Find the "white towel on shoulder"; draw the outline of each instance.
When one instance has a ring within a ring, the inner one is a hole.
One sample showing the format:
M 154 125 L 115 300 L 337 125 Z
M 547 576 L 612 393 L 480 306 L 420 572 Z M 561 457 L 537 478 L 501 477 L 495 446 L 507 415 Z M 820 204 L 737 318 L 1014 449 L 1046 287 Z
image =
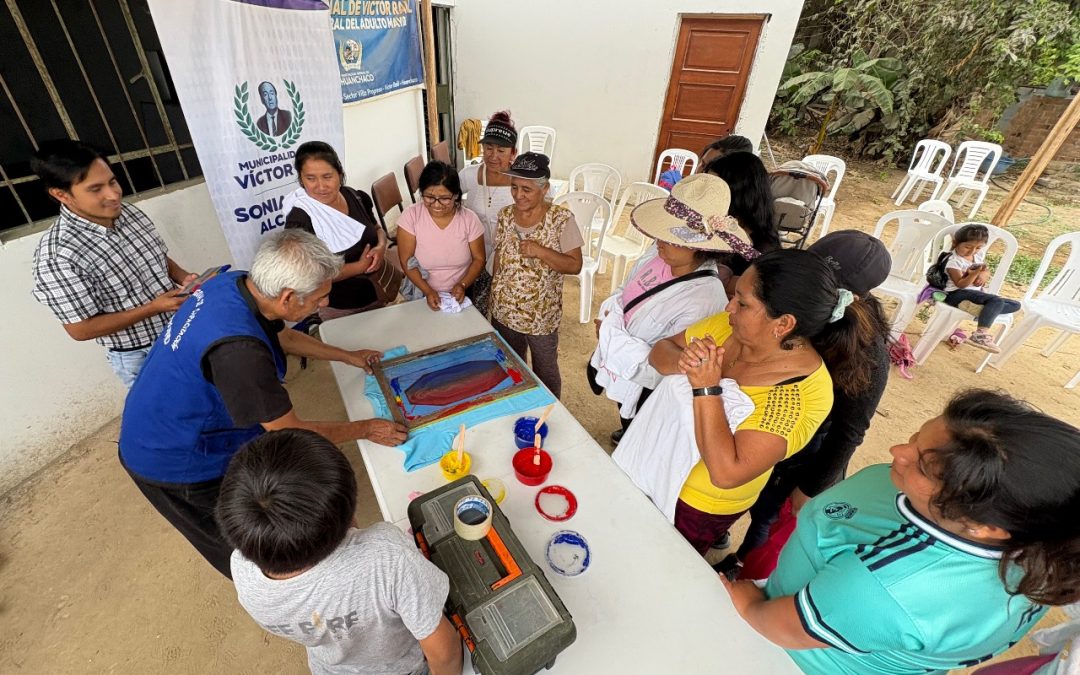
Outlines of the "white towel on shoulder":
M 685 375 L 676 374 L 665 377 L 646 401 L 616 448 L 612 456 L 616 463 L 668 518 L 673 524 L 676 503 L 683 486 L 691 471 L 700 459 L 700 452 L 695 439 L 692 389 Z M 733 379 L 725 378 L 721 380 L 724 408 L 732 433 L 754 410 L 754 402 L 739 387 Z
M 345 214 L 310 197 L 303 188 L 299 188 L 284 197 L 283 204 L 283 213 L 287 216 L 294 206 L 304 211 L 310 217 L 315 234 L 321 240 L 335 253 L 343 253 L 358 242 L 366 229 L 365 225 Z

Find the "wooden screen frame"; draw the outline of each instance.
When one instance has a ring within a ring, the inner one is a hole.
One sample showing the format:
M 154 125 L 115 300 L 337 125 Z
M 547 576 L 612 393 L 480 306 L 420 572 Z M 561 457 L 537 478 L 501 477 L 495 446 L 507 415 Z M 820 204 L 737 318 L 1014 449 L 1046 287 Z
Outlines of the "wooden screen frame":
M 478 407 L 541 386 L 535 375 L 497 333 L 489 332 L 376 363 L 372 368 L 372 374 L 376 379 L 394 420 L 411 430 L 453 417 Z M 506 359 L 507 366 L 517 369 L 522 375 L 522 381 L 492 394 L 483 395 L 466 403 L 410 419 L 405 416 L 401 406 L 396 403 L 397 396 L 390 384 L 385 369 L 419 360 L 431 355 L 443 353 L 461 347 L 486 343 L 491 343 L 502 351 Z

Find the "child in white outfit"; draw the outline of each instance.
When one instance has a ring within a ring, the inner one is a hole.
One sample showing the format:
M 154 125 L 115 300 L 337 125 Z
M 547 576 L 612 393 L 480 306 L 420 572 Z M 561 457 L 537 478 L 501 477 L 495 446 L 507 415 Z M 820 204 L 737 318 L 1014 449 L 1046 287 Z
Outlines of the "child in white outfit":
M 992 353 L 1000 351 L 988 329 L 999 315 L 1017 312 L 1022 307 L 1019 302 L 982 291 L 992 274 L 985 262 L 985 248 L 989 238 L 989 231 L 984 225 L 972 224 L 961 227 L 953 236 L 952 253 L 944 268 L 949 279 L 944 290 L 946 294 L 945 304 L 955 307 L 966 300 L 983 307 L 977 318 L 978 329 L 969 340 L 977 346 Z

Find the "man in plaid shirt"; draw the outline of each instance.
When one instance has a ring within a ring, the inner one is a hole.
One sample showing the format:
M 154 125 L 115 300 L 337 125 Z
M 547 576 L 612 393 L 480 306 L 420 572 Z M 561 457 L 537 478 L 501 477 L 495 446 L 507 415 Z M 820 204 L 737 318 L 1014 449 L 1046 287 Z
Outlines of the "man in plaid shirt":
M 150 348 L 171 314 L 185 301 L 177 287 L 194 278 L 167 256 L 167 248 L 147 216 L 134 206 L 122 203 L 122 189 L 101 152 L 78 141 L 62 140 L 43 144 L 31 161 L 31 167 L 54 199 L 61 203 L 59 218 L 40 240 L 34 256 L 34 297 L 54 313 L 71 337 L 79 341 L 93 339 L 106 348 L 110 366 L 127 387 L 133 383 Z

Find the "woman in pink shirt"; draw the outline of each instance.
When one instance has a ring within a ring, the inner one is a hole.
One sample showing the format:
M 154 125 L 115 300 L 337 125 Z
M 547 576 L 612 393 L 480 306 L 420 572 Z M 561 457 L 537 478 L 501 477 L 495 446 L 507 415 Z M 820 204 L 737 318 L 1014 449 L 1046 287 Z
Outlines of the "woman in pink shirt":
M 466 291 L 484 270 L 485 260 L 484 227 L 477 215 L 461 204 L 462 194 L 458 173 L 448 164 L 433 160 L 424 169 L 418 182 L 422 201 L 407 208 L 398 220 L 397 246 L 400 259 L 407 276 L 425 296 L 428 306 L 433 310 L 439 310 L 441 303 L 440 293 L 449 294 L 459 303 L 464 300 Z M 421 268 L 409 267 L 408 262 L 414 255 Z

